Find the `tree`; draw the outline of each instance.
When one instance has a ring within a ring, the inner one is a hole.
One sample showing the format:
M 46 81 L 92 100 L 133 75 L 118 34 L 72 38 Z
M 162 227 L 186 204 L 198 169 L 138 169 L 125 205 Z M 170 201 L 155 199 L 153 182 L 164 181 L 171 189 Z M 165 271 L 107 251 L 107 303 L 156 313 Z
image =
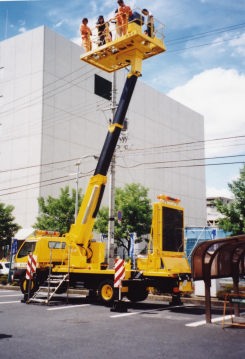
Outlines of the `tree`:
M 115 212 L 122 211 L 122 222 L 115 221 L 114 237 L 118 246 L 124 246 L 129 254 L 130 244 L 129 234 L 135 232 L 137 233 L 138 241 L 142 240 L 142 235 L 146 235 L 150 233 L 151 220 L 152 210 L 150 201 L 148 197 L 148 189 L 137 183 L 128 184 L 123 188 L 117 188 L 115 192 Z M 99 212 L 95 227 L 96 232 L 107 233 L 108 229 L 108 207 L 103 207 Z
M 108 207 L 104 206 L 102 206 L 99 211 L 98 213 L 94 227 L 95 231 L 99 233 L 103 233 L 104 234 L 108 232 L 108 223 L 109 211 Z
M 15 218 L 12 213 L 14 209 L 15 208 L 11 205 L 4 205 L 6 204 L 0 202 L 0 240 L 1 246 L 5 246 L 8 245 L 10 249 L 11 241 L 17 231 L 21 228 L 18 224 L 14 222 Z
M 36 222 L 32 227 L 43 230 L 50 230 L 59 231 L 61 235 L 68 232 L 70 228 L 71 224 L 73 224 L 75 220 L 74 216 L 75 208 L 76 197 L 76 193 L 75 189 L 72 189 L 71 194 L 68 186 L 64 187 L 66 188 L 61 188 L 59 198 L 53 198 L 52 196 L 48 196 L 46 200 L 42 197 L 38 198 L 39 208 L 40 213 L 36 220 Z M 81 195 L 81 189 L 78 194 L 78 200 L 79 206 L 82 200 Z
M 230 190 L 234 196 L 234 200 L 227 204 L 223 204 L 221 200 L 217 200 L 215 203 L 219 212 L 225 216 L 219 220 L 219 227 L 226 231 L 230 232 L 234 235 L 245 234 L 245 164 L 240 171 L 240 177 L 236 180 L 235 180 L 227 184 Z

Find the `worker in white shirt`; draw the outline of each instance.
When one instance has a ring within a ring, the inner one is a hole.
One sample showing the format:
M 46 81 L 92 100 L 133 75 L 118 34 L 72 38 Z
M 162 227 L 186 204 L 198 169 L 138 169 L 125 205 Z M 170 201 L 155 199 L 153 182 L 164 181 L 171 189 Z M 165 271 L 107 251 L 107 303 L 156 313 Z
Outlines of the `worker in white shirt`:
M 147 28 L 146 32 L 147 31 L 148 36 L 153 37 L 154 37 L 154 20 L 153 15 L 150 11 L 146 9 L 142 9 L 142 14 L 146 16 L 147 16 L 147 20 L 146 22 Z

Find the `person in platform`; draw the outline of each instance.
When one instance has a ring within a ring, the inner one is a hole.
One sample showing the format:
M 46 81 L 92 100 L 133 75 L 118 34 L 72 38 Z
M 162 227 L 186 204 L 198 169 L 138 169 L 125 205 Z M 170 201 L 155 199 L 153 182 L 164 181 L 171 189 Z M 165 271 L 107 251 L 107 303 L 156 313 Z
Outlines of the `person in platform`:
M 117 22 L 118 27 L 121 29 L 121 33 L 122 35 L 126 35 L 127 34 L 128 24 L 128 20 L 132 15 L 132 11 L 130 7 L 130 6 L 125 5 L 124 1 L 123 0 L 119 0 L 117 1 L 118 5 L 118 11 L 116 16 Z
M 150 11 L 146 9 L 142 9 L 142 14 L 146 16 L 147 16 L 147 22 L 146 20 L 147 28 L 146 30 L 149 37 L 154 37 L 154 19 L 153 15 Z
M 90 51 L 92 48 L 92 44 L 91 37 L 92 33 L 90 28 L 88 26 L 88 20 L 87 18 L 83 18 L 82 21 L 82 23 L 80 27 L 80 31 L 82 40 L 82 44 L 86 52 Z
M 105 44 L 106 43 L 105 36 L 105 31 L 106 27 L 104 18 L 101 14 L 98 18 L 96 25 L 96 27 L 98 31 L 98 46 L 101 46 Z

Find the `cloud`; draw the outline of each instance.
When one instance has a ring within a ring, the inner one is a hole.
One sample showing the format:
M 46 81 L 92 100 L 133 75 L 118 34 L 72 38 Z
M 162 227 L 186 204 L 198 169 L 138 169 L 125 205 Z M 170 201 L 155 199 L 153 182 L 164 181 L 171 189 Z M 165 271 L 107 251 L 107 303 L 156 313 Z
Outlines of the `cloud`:
M 233 196 L 231 192 L 230 192 L 228 188 L 222 188 L 210 187 L 208 186 L 206 190 L 206 196 L 209 197 L 220 197 L 233 198 Z
M 66 21 L 62 20 L 60 21 L 59 21 L 55 24 L 53 26 L 54 28 L 58 28 L 62 26 L 65 22 Z
M 177 87 L 169 92 L 168 95 L 174 99 L 196 111 L 204 116 L 205 130 L 205 138 L 209 139 L 236 136 L 244 134 L 244 104 L 245 82 L 245 74 L 241 74 L 237 71 L 233 69 L 214 68 L 214 69 L 207 70 L 195 76 L 184 85 Z
M 20 27 L 18 30 L 19 33 L 23 33 L 27 31 L 26 27 Z
M 233 49 L 235 53 L 235 55 L 237 54 L 243 56 L 244 58 L 245 54 L 245 33 L 242 34 L 234 39 L 230 40 L 229 43 L 229 44 Z

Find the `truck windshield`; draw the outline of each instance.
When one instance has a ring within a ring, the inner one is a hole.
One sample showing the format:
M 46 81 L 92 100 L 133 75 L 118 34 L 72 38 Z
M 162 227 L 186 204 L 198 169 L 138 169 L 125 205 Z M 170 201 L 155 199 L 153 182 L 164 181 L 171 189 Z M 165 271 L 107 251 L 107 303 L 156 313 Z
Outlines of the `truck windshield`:
M 36 242 L 31 242 L 27 241 L 29 242 L 25 242 L 21 248 L 17 255 L 17 258 L 21 258 L 27 256 L 28 256 L 29 252 L 34 252 L 36 244 Z

